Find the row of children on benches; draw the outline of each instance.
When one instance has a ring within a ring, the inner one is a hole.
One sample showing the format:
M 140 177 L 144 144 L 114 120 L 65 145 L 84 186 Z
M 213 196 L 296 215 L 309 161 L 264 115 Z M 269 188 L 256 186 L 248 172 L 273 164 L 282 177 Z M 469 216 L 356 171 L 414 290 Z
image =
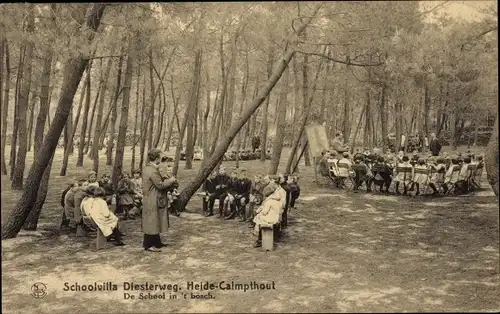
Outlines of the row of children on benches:
M 443 194 L 464 194 L 478 187 L 484 166 L 483 157 L 469 154 L 464 158 L 460 155 L 452 157 L 435 157 L 431 156 L 426 159 L 415 153 L 411 159 L 401 151 L 397 156 L 389 154 L 385 156 L 378 154 L 356 154 L 351 162 L 349 153 L 343 153 L 342 158 L 338 159 L 333 155 L 326 159 L 327 171 L 323 166 L 322 174 L 330 177 L 337 186 L 341 188 L 345 186 L 346 180 L 352 179 L 355 192 L 365 183 L 367 192 L 372 192 L 372 184 L 378 185 L 380 193 L 388 193 L 393 180 L 395 183 L 395 193 L 400 196 L 400 185 L 403 185 L 403 195 L 407 195 L 409 191 L 416 191 L 415 195 L 420 195 L 420 188 L 424 188 L 423 195 L 429 186 L 433 191 L 432 195 Z
M 249 228 L 254 228 L 254 233 L 258 238 L 254 246 L 259 248 L 262 244 L 262 236 L 261 227 L 277 225 L 281 228 L 286 228 L 288 221 L 288 209 L 295 209 L 295 203 L 300 195 L 300 189 L 297 176 L 291 175 L 266 176 L 264 177 L 257 176 L 251 181 L 247 176 L 245 170 L 241 169 L 234 170 L 230 177 L 226 172 L 225 168 L 221 167 L 218 173 L 214 172 L 210 176 L 204 183 L 202 195 L 203 197 L 203 210 L 206 217 L 215 215 L 213 211 L 215 200 L 218 200 L 219 218 L 223 218 L 227 220 L 240 216 L 240 222 L 246 222 L 250 223 Z
M 113 223 L 115 214 L 119 216 L 121 220 L 134 219 L 141 215 L 142 199 L 142 178 L 140 170 L 135 170 L 132 178 L 126 173 L 122 174 L 115 190 L 108 173 L 104 173 L 99 181 L 97 178 L 97 174 L 92 170 L 86 178 L 81 178 L 77 181 L 72 183 L 62 192 L 61 201 L 61 205 L 63 208 L 63 215 L 61 224 L 61 228 L 68 228 L 74 233 L 80 227 L 87 231 L 91 231 L 89 224 L 84 222 L 85 210 L 84 201 L 90 199 L 102 199 L 106 205 L 106 209 L 100 209 L 100 213 L 112 212 L 112 215 L 98 215 L 91 219 L 99 226 L 96 222 L 104 218 L 109 219 L 108 222 Z M 178 183 L 175 182 L 167 192 L 169 203 L 169 207 L 172 213 L 179 216 L 177 209 Z M 166 167 L 166 171 L 161 171 L 162 179 L 166 180 L 171 177 L 170 167 Z M 98 205 L 102 207 L 103 203 L 99 201 Z M 119 232 L 120 239 L 124 234 Z M 103 229 L 98 228 L 107 236 Z M 119 238 L 117 243 L 122 243 Z M 113 232 L 112 236 L 116 238 L 116 236 Z

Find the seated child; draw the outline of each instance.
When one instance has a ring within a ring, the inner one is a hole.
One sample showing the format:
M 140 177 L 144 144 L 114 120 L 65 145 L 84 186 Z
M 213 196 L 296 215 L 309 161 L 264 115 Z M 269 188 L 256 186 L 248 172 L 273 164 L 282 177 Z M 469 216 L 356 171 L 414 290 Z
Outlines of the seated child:
M 451 165 L 449 166 L 445 175 L 445 180 L 443 181 L 447 184 L 455 184 L 458 180 L 458 174 L 457 169 L 459 169 L 459 159 L 457 158 L 451 158 Z
M 238 171 L 235 169 L 231 174 L 227 187 L 227 195 L 225 199 L 224 200 L 224 211 L 226 215 L 225 219 L 227 220 L 235 218 L 237 214 L 236 199 L 235 197 L 237 193 L 239 180 L 238 177 Z
M 90 217 L 103 234 L 103 235 L 109 239 L 114 236 L 115 244 L 117 246 L 121 246 L 126 245 L 121 240 L 122 235 L 118 228 L 118 218 L 110 211 L 106 202 L 104 199 L 105 195 L 105 190 L 99 187 L 91 186 L 87 191 L 87 195 L 81 203 L 81 210 L 84 215 Z
M 290 175 L 287 182 L 290 195 L 290 201 L 289 205 L 290 209 L 295 209 L 295 203 L 298 198 L 299 198 L 300 194 L 300 187 L 298 183 L 298 177 L 295 175 Z
M 437 158 L 435 165 L 432 158 L 429 162 L 429 166 L 431 170 L 431 175 L 429 185 L 433 191 L 433 195 L 437 195 L 439 192 L 437 188 L 437 186 L 443 187 L 443 191 L 447 191 L 447 187 L 444 183 L 444 176 L 446 171 L 446 167 L 444 163 L 444 159 L 442 158 Z
M 215 190 L 216 183 L 215 178 L 216 180 L 216 173 L 212 172 L 205 182 L 203 186 L 203 190 L 205 194 L 202 201 L 203 203 L 203 210 L 205 217 L 213 216 L 213 209 L 215 201 L 218 198 L 216 194 L 216 188 Z
M 100 181 L 98 182 L 100 187 L 104 189 L 105 191 L 105 199 L 108 204 L 109 205 L 113 204 L 113 199 L 115 198 L 113 185 L 110 181 L 110 176 L 108 173 L 104 173 L 102 176 Z M 115 200 L 114 204 L 115 202 L 116 204 L 116 198 Z
M 130 214 L 130 210 L 134 207 L 134 202 L 133 197 L 135 193 L 133 184 L 130 180 L 128 173 L 123 173 L 117 187 L 117 206 L 116 213 L 119 214 L 123 213 L 123 220 L 132 219 L 136 219 Z
M 420 187 L 422 187 L 426 185 L 428 181 L 428 167 L 425 162 L 424 158 L 419 158 L 421 159 L 418 159 L 417 163 L 414 167 L 414 174 L 413 179 L 410 190 L 413 190 L 416 185 L 416 191 L 415 195 L 420 195 Z
M 392 170 L 385 162 L 384 157 L 378 156 L 376 163 L 372 166 L 373 181 L 376 186 L 379 186 L 379 190 L 382 194 L 383 190 L 385 186 L 385 193 L 389 193 L 389 188 L 392 182 Z
M 94 171 L 90 171 L 88 177 L 88 184 L 87 184 L 90 188 L 90 186 L 99 187 L 99 182 L 97 182 L 97 173 Z
M 257 209 L 256 214 L 254 218 L 254 234 L 258 237 L 254 247 L 260 247 L 262 244 L 262 238 L 261 225 L 269 225 L 271 226 L 279 222 L 281 217 L 280 216 L 283 211 L 286 200 L 286 192 L 280 185 L 276 184 L 277 187 L 275 191 L 265 199 L 261 206 Z
M 395 190 L 396 188 L 396 194 L 398 195 L 402 195 L 399 191 L 399 187 L 400 183 L 403 183 L 403 186 L 404 190 L 403 195 L 407 195 L 408 186 L 407 186 L 412 180 L 413 175 L 412 171 L 412 167 L 410 163 L 409 164 L 409 159 L 406 155 L 401 158 L 402 162 L 399 162 L 396 167 L 395 179 L 394 180 L 396 183 Z
M 63 209 L 63 211 L 61 223 L 60 227 L 61 229 L 67 227 L 69 227 L 70 223 L 70 219 L 66 216 L 66 209 L 65 211 L 66 205 L 66 196 L 69 192 L 71 197 L 68 197 L 68 199 L 71 199 L 71 204 L 74 201 L 72 196 L 73 192 L 71 191 L 79 184 L 75 181 L 74 181 L 67 185 L 69 186 L 62 192 L 61 197 L 61 205 Z
M 247 208 L 247 218 L 246 222 L 252 222 L 255 214 L 255 205 L 261 205 L 264 199 L 264 196 L 263 191 L 265 187 L 269 182 L 265 181 L 261 176 L 255 176 L 253 182 L 252 181 L 251 192 L 249 198 L 249 205 Z
M 367 165 L 364 163 L 364 159 L 360 156 L 356 156 L 354 160 L 354 165 L 351 166 L 355 174 L 354 183 L 354 191 L 358 191 L 360 186 L 364 183 L 366 184 L 367 188 L 367 192 L 371 192 L 371 188 L 370 184 L 371 178 L 371 172 Z
M 469 165 L 471 162 L 471 158 L 467 156 L 463 160 L 463 162 L 460 166 L 460 162 L 459 164 L 460 170 L 457 183 L 458 189 L 457 193 L 461 194 L 465 194 L 469 192 L 469 176 L 470 174 L 469 169 Z
M 350 177 L 351 168 L 352 164 L 351 160 L 349 158 L 349 154 L 348 152 L 344 152 L 341 159 L 337 162 L 336 172 L 336 176 L 338 176 L 337 185 L 337 187 L 342 188 L 344 185 L 344 181 L 345 179 Z M 361 156 L 363 155 L 359 154 L 354 157 L 356 158 L 357 156 Z
M 241 170 L 239 174 L 238 179 L 235 197 L 236 206 L 239 214 L 241 216 L 239 222 L 243 222 L 247 220 L 247 215 L 246 206 L 249 201 L 252 186 L 252 182 L 247 177 L 245 170 Z

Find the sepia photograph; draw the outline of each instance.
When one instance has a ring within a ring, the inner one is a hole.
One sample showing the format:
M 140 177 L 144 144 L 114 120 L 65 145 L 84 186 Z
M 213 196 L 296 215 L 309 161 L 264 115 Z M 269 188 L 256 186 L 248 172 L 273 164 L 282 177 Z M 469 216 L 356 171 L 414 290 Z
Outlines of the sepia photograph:
M 1 259 L 2 313 L 297 313 L 500 312 L 499 168 L 498 119 L 498 1 L 246 1 L 238 2 L 194 2 L 0 3 Z

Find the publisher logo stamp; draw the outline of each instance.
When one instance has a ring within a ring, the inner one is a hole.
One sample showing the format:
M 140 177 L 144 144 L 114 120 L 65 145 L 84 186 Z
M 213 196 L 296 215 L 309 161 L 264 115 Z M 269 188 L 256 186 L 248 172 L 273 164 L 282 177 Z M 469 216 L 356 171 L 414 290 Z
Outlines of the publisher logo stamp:
M 45 284 L 40 282 L 37 282 L 31 286 L 31 293 L 34 299 L 41 299 L 45 297 L 47 294 L 47 288 Z

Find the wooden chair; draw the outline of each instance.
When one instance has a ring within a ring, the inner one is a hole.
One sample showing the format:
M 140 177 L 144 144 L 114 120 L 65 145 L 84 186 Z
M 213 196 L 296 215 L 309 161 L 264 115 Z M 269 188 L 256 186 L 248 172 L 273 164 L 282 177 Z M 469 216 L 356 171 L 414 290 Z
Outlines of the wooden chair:
M 458 165 L 452 165 L 453 169 L 450 177 L 448 181 L 444 183 L 447 185 L 448 189 L 448 195 L 452 195 L 456 193 L 457 187 L 457 183 L 459 178 L 460 172 L 460 166 Z
M 474 187 L 478 187 L 476 183 L 475 185 L 475 177 L 477 170 L 477 164 L 469 164 L 467 167 L 468 174 L 467 175 L 466 181 L 467 185 L 469 191 L 472 191 Z
M 396 169 L 396 173 L 398 177 L 402 172 L 403 176 L 403 185 L 404 189 L 407 189 L 408 188 L 407 184 L 408 185 L 412 179 L 413 169 L 411 166 L 397 166 Z
M 484 167 L 484 164 L 482 163 L 478 163 L 477 166 L 475 174 L 473 179 L 473 183 L 477 188 L 481 188 L 481 179 Z
M 350 172 L 351 172 L 351 168 L 352 166 L 346 163 L 339 163 L 341 162 L 337 163 L 338 174 L 337 178 L 339 187 L 342 188 L 352 189 L 354 185 L 353 179 Z

